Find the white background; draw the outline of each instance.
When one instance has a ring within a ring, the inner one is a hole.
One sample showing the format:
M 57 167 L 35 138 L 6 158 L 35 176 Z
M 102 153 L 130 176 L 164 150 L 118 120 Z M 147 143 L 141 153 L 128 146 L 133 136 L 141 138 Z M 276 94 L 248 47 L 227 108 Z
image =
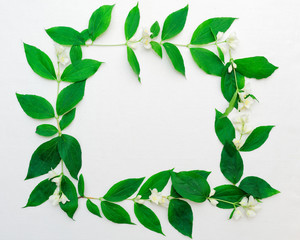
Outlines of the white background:
M 138 83 L 126 60 L 125 47 L 84 49 L 84 58 L 90 58 L 105 62 L 95 76 L 88 80 L 84 99 L 78 106 L 75 120 L 65 132 L 76 137 L 81 144 L 83 155 L 82 172 L 85 176 L 87 195 L 102 197 L 111 185 L 125 178 L 149 176 L 159 171 L 174 168 L 178 171 L 183 170 L 201 169 L 213 171 L 208 180 L 214 186 L 228 183 L 219 170 L 221 146 L 214 132 L 214 108 L 223 112 L 227 105 L 220 91 L 220 79 L 203 73 L 194 63 L 187 49 L 181 49 L 186 65 L 186 79 L 176 72 L 166 57 L 162 61 L 153 52 L 145 50 L 142 46 L 136 51 L 140 63 L 142 84 Z M 300 187 L 300 147 L 299 130 L 300 116 L 299 112 L 300 26 L 299 16 L 300 4 L 298 0 L 256 0 L 248 1 L 232 0 L 224 1 L 172 0 L 168 1 L 154 0 L 140 0 L 141 15 L 140 34 L 142 27 L 149 27 L 157 19 L 161 26 L 166 16 L 189 3 L 190 8 L 185 30 L 171 42 L 188 43 L 196 27 L 205 20 L 212 17 L 239 17 L 228 32 L 236 31 L 240 41 L 239 49 L 233 54 L 235 58 L 255 56 L 265 56 L 279 69 L 267 80 L 248 80 L 260 103 L 252 107 L 251 120 L 253 126 L 276 124 L 266 144 L 256 151 L 242 154 L 245 166 L 244 176 L 260 176 L 282 193 L 263 201 L 262 209 L 254 219 L 227 220 L 231 211 L 214 208 L 208 203 L 192 204 L 194 212 L 194 239 L 214 240 L 225 239 L 279 239 L 299 240 L 300 236 Z M 53 207 L 48 202 L 39 207 L 23 209 L 32 190 L 41 178 L 24 182 L 31 154 L 46 139 L 35 134 L 35 128 L 40 122 L 30 118 L 23 113 L 15 97 L 15 92 L 41 95 L 55 104 L 56 82 L 42 79 L 31 70 L 25 59 L 22 42 L 36 46 L 46 52 L 54 62 L 55 58 L 53 43 L 43 30 L 55 26 L 69 26 L 79 30 L 86 29 L 91 13 L 101 5 L 117 3 L 113 11 L 111 26 L 98 42 L 109 43 L 124 43 L 123 25 L 128 12 L 137 2 L 132 0 L 113 1 L 37 0 L 2 0 L 0 4 L 1 48 L 0 68 L 1 76 L 1 150 L 0 239 L 29 239 L 34 240 L 47 239 L 101 239 L 105 240 L 128 239 L 186 239 L 167 223 L 167 209 L 152 206 L 161 221 L 166 238 L 143 228 L 133 215 L 132 202 L 123 203 L 137 226 L 118 225 L 91 215 L 87 211 L 82 200 L 73 222 L 57 207 Z

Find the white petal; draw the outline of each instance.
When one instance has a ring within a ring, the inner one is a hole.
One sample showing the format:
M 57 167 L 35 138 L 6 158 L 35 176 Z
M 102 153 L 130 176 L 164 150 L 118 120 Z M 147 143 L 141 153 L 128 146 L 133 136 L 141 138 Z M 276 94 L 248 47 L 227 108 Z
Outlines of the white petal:
M 253 196 L 250 196 L 248 201 L 248 205 L 250 206 L 254 206 L 257 205 L 258 202 L 255 200 Z
M 241 218 L 242 217 L 242 213 L 240 209 L 238 208 L 237 208 L 234 213 L 233 216 L 234 219 L 237 220 Z
M 54 170 L 50 170 L 48 173 L 48 179 L 50 180 L 58 175 Z
M 215 189 L 211 189 L 210 194 L 209 196 L 213 196 L 215 193 Z
M 249 198 L 245 197 L 240 201 L 240 205 L 244 207 L 247 207 L 248 205 L 248 199 Z
M 62 202 L 64 204 L 68 201 L 70 200 L 63 194 L 62 194 L 60 198 L 60 202 Z
M 218 42 L 220 40 L 223 38 L 224 33 L 222 32 L 218 32 L 216 37 Z
M 237 67 L 236 63 L 232 62 L 232 65 L 235 70 Z
M 219 202 L 217 200 L 213 199 L 209 199 L 210 203 L 214 206 L 216 206 Z
M 232 66 L 231 64 L 228 68 L 228 73 L 231 73 L 232 71 Z
M 256 216 L 256 215 L 255 211 L 251 210 L 246 210 L 246 213 L 247 217 L 252 217 Z

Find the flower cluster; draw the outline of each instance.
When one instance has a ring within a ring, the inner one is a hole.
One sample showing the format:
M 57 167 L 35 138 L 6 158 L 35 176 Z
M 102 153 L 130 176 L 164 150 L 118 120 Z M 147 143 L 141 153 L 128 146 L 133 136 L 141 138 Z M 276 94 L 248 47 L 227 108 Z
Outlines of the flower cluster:
M 64 204 L 68 201 L 70 200 L 62 193 L 61 188 L 61 182 L 62 176 L 57 174 L 54 170 L 52 170 L 48 172 L 48 179 L 56 183 L 57 187 L 53 194 L 53 195 L 50 196 L 49 199 L 52 203 L 53 206 L 55 206 L 59 204 L 61 202 Z
M 252 217 L 256 216 L 256 212 L 262 207 L 259 205 L 258 206 L 258 201 L 252 196 L 248 197 L 250 198 L 245 197 L 243 198 L 239 204 L 240 204 L 240 207 L 236 208 L 233 215 L 233 218 L 236 220 L 240 219 L 243 215 L 244 211 L 247 217 Z
M 55 43 L 55 52 L 57 57 L 58 63 L 62 64 L 63 66 L 67 65 L 70 61 L 69 54 L 66 47 L 63 46 Z
M 151 189 L 153 190 L 149 189 L 151 190 L 151 195 L 149 197 L 150 201 L 156 204 L 164 207 L 168 207 L 169 203 L 169 200 L 167 196 L 162 195 L 162 194 L 160 191 L 159 193 L 157 189 Z
M 151 40 L 150 33 L 146 28 L 144 28 L 142 33 L 142 37 L 139 39 L 135 36 L 133 36 L 128 42 L 127 40 L 127 44 L 130 48 L 135 49 L 137 48 L 137 45 L 139 42 L 142 43 L 145 49 L 151 49 L 151 43 L 150 45 Z

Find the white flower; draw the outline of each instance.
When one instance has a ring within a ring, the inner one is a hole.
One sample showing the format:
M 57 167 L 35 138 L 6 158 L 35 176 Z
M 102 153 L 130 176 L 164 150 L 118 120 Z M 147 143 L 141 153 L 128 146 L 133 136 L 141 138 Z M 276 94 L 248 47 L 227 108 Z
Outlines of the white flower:
M 227 43 L 230 49 L 232 50 L 236 49 L 238 44 L 238 40 L 235 31 L 233 34 L 232 32 L 226 40 Z
M 212 205 L 215 206 L 219 203 L 216 199 L 210 198 L 209 200 Z
M 243 113 L 245 114 L 240 114 L 233 119 L 233 123 L 238 124 L 244 124 L 248 123 L 249 119 L 249 114 Z
M 69 63 L 70 61 L 68 54 L 67 48 L 61 45 L 57 44 L 55 44 L 55 49 L 58 61 L 60 63 L 63 65 L 65 65 Z
M 160 199 L 159 204 L 160 205 L 164 207 L 168 207 L 169 203 L 169 201 L 167 197 L 166 196 L 162 196 Z
M 231 73 L 233 69 L 236 69 L 237 67 L 237 66 L 232 60 L 231 63 L 229 67 L 228 68 L 228 73 Z
M 50 180 L 58 176 L 58 175 L 54 170 L 50 170 L 48 173 L 48 179 Z
M 209 196 L 210 197 L 214 195 L 215 193 L 215 189 L 211 189 Z
M 247 98 L 244 98 L 244 94 L 242 95 L 243 94 L 239 94 L 240 98 L 240 101 L 238 103 L 238 109 L 239 111 L 246 110 L 250 109 L 251 105 L 255 102 L 254 101 L 249 95 Z
M 133 48 L 131 49 L 136 49 L 137 48 L 137 44 L 138 40 L 136 37 L 132 37 L 127 43 L 128 47 Z
M 55 206 L 59 204 L 59 202 L 62 202 L 64 204 L 68 201 L 70 200 L 62 193 L 61 194 L 59 188 L 56 188 L 56 189 L 53 194 L 53 196 L 52 194 L 49 198 L 49 201 L 51 201 L 53 206 Z
M 239 114 L 238 116 L 233 119 L 233 122 L 237 131 L 241 133 L 242 135 L 247 134 L 249 134 L 252 130 L 252 128 L 247 125 L 248 121 L 249 121 L 248 118 L 249 115 L 247 114 Z
M 145 201 L 140 198 L 143 196 L 139 195 L 134 199 L 134 202 L 141 204 L 144 204 Z
M 66 48 L 63 46 L 59 44 L 56 43 L 54 44 L 55 48 L 56 55 L 59 55 L 66 51 Z
M 60 198 L 60 202 L 62 202 L 64 204 L 68 201 L 70 200 L 62 193 Z
M 157 189 L 153 189 L 151 190 L 150 188 L 151 194 L 149 197 L 149 198 L 151 201 L 152 202 L 158 205 L 160 200 L 162 196 L 161 197 L 161 193 L 158 192 Z
M 241 200 L 240 205 L 245 209 L 247 217 L 252 217 L 256 216 L 256 212 L 260 209 L 260 205 L 259 207 L 257 200 L 255 200 L 253 196 L 248 197 L 250 198 L 245 197 Z
M 241 148 L 243 144 L 240 139 L 236 138 L 232 140 L 234 141 L 233 142 L 237 149 L 240 149 Z
M 234 219 L 237 220 L 241 218 L 242 216 L 243 215 L 240 207 L 239 207 L 235 209 L 233 216 Z
M 144 48 L 149 49 L 151 49 L 151 43 L 150 45 L 151 39 L 150 34 L 148 30 L 146 29 L 144 29 L 142 33 L 142 37 L 141 41 L 144 47 Z
M 218 32 L 216 37 L 217 39 L 216 40 L 218 41 L 222 40 L 223 36 L 224 36 L 224 32 Z

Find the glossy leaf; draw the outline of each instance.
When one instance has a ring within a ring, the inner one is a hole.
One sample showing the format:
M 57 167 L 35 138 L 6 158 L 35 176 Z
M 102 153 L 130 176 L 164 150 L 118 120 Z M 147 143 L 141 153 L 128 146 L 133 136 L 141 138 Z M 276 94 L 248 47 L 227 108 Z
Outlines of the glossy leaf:
M 24 43 L 24 47 L 26 56 L 28 63 L 34 72 L 40 76 L 47 79 L 54 80 L 56 79 L 56 75 L 54 67 L 52 62 L 48 56 L 48 55 L 39 49 L 33 46 Z
M 221 171 L 226 178 L 235 185 L 240 180 L 243 174 L 244 164 L 243 166 L 243 161 L 239 152 L 232 144 L 226 143 L 223 148 L 221 155 L 221 161 L 220 165 Z
M 47 173 L 52 169 L 55 169 L 56 167 L 59 163 L 61 159 L 58 150 L 58 137 L 55 138 L 42 144 L 36 149 L 31 158 L 27 175 L 25 180 L 40 176 Z
M 83 30 L 81 33 L 81 37 L 83 38 L 84 42 L 85 42 L 90 39 L 90 37 L 89 30 L 87 29 Z
M 226 32 L 236 18 L 231 18 L 223 17 L 221 18 L 212 18 L 207 20 L 198 26 L 196 30 L 194 32 L 191 40 L 191 44 L 196 45 L 198 45 L 210 43 L 215 41 L 215 39 L 214 35 L 217 35 L 218 32 Z
M 127 58 L 130 65 L 135 74 L 138 76 L 138 81 L 141 82 L 140 75 L 139 77 L 140 73 L 140 68 L 139 63 L 135 54 L 133 50 L 129 47 L 127 47 Z
M 152 48 L 157 54 L 161 59 L 162 57 L 162 48 L 160 44 L 154 41 L 151 41 L 150 44 Z
M 261 199 L 270 197 L 281 192 L 273 188 L 264 180 L 260 178 L 252 176 L 249 177 L 247 177 L 242 180 L 239 186 L 242 190 L 256 198 Z
M 109 26 L 111 21 L 111 15 L 114 5 L 103 5 L 95 11 L 93 13 L 89 21 L 89 26 L 88 28 L 90 36 L 92 41 L 95 41 L 95 39 L 105 32 Z
M 63 81 L 70 82 L 76 82 L 85 80 L 95 74 L 102 63 L 98 61 L 89 59 L 85 59 L 80 61 L 75 64 L 71 64 L 67 67 L 65 69 L 61 77 L 62 82 Z
M 167 17 L 164 23 L 162 31 L 162 38 L 161 36 L 162 41 L 172 38 L 178 34 L 182 31 L 185 25 L 188 12 L 188 4 L 187 6 L 175 12 L 174 12 Z
M 24 112 L 29 116 L 36 119 L 47 119 L 52 118 L 55 116 L 53 107 L 52 106 L 47 100 L 39 96 L 33 95 L 26 95 L 18 94 L 17 92 L 16 96 Z
M 185 171 L 177 173 L 171 172 L 171 178 L 173 186 L 178 194 L 185 198 L 195 202 L 200 202 L 198 203 L 204 202 L 209 195 L 210 193 L 210 187 L 208 183 L 205 178 L 204 179 L 201 175 L 194 171 Z
M 184 235 L 189 237 L 192 238 L 193 220 L 193 214 L 192 210 L 190 206 L 187 202 L 177 199 L 172 199 L 169 204 L 168 213 L 168 219 L 171 225 L 177 230 Z
M 202 48 L 190 48 L 190 51 L 193 58 L 196 63 L 202 70 L 208 74 L 214 75 L 217 76 L 222 76 L 223 71 L 224 69 L 224 65 L 218 56 L 217 56 L 212 52 L 209 50 Z
M 82 58 L 82 50 L 80 46 L 72 46 L 70 50 L 70 57 L 72 64 L 75 64 L 80 62 Z
M 127 179 L 119 182 L 113 185 L 109 190 L 104 196 L 103 198 L 109 201 L 114 202 L 118 202 L 122 201 L 126 199 L 135 193 L 141 184 L 143 182 L 144 178 L 134 178 L 130 179 Z
M 224 54 L 220 47 L 218 46 L 217 45 L 217 49 L 219 57 L 224 64 L 225 60 Z
M 58 133 L 58 129 L 54 126 L 49 124 L 44 124 L 37 126 L 36 131 L 36 133 L 42 136 L 46 136 L 47 137 L 52 136 Z
M 80 174 L 78 182 L 78 192 L 81 197 L 84 197 L 84 193 L 85 187 L 84 178 L 82 174 Z
M 126 210 L 122 207 L 121 206 L 110 202 L 104 201 L 102 201 L 101 204 L 101 208 L 104 216 L 109 220 L 115 223 L 124 224 L 133 224 L 131 221 L 130 217 Z
M 69 126 L 74 119 L 75 118 L 76 108 L 73 109 L 67 113 L 63 115 L 63 116 L 59 123 L 61 130 L 65 129 L 68 125 Z
M 183 58 L 179 50 L 174 44 L 168 43 L 164 43 L 163 45 L 175 69 L 183 75 L 185 76 L 185 67 Z
M 157 21 L 151 26 L 150 31 L 152 34 L 149 36 L 152 38 L 154 38 L 158 36 L 160 31 L 160 27 L 158 22 Z
M 246 77 L 260 79 L 269 77 L 278 67 L 275 66 L 269 62 L 268 61 L 265 57 L 258 56 L 256 57 L 252 57 L 234 60 L 237 66 L 236 70 Z
M 233 125 L 230 120 L 226 117 L 223 117 L 222 113 L 217 110 L 216 109 L 215 124 L 215 131 L 218 138 L 223 145 L 224 145 L 227 143 L 231 143 L 235 137 L 235 129 Z
M 142 204 L 134 203 L 134 212 L 138 220 L 142 225 L 150 230 L 164 235 L 162 231 L 161 225 L 159 220 L 155 213 L 150 209 L 144 205 Z
M 132 8 L 127 17 L 125 23 L 124 29 L 125 33 L 125 37 L 127 41 L 131 39 L 134 35 L 136 32 L 139 25 L 140 18 L 140 14 L 138 6 L 138 4 L 133 8 Z
M 28 201 L 25 207 L 33 207 L 41 205 L 43 203 L 49 199 L 49 198 L 54 192 L 56 188 L 57 187 L 55 183 L 50 181 L 51 180 L 46 179 L 38 184 L 31 193 L 29 197 Z
M 62 210 L 67 213 L 68 216 L 73 219 L 74 214 L 76 211 L 78 207 L 78 199 L 76 189 L 74 185 L 70 180 L 69 178 L 64 175 L 62 177 L 61 185 L 61 189 L 63 193 L 69 200 L 64 204 L 60 202 L 61 203 L 59 203 Z
M 91 201 L 92 200 L 87 199 L 86 204 L 87 209 L 93 214 L 99 217 L 102 217 L 100 213 L 99 207 Z
M 81 101 L 84 95 L 86 81 L 80 81 L 82 82 L 77 82 L 70 85 L 63 89 L 59 94 L 57 98 L 56 106 L 56 110 L 58 115 L 62 115 L 67 112 L 69 111 Z
M 54 41 L 62 45 L 71 45 L 69 46 L 76 45 L 83 45 L 85 44 L 84 40 L 79 32 L 72 28 L 63 26 L 58 26 L 60 27 L 54 27 L 46 30 L 46 32 L 52 39 Z
M 240 151 L 252 151 L 258 148 L 263 145 L 268 138 L 270 132 L 274 126 L 262 126 L 255 128 L 248 137 L 243 145 L 240 149 Z
M 238 187 L 233 185 L 222 185 L 215 188 L 215 194 L 211 197 L 214 198 L 215 198 L 219 200 L 217 206 L 217 207 L 225 209 L 229 209 L 234 208 L 234 204 L 238 204 L 242 199 L 244 197 L 247 195 L 246 192 L 245 192 Z M 231 204 L 227 202 L 231 202 L 233 204 Z M 235 205 L 236 207 L 238 206 L 236 205 Z M 222 200 L 224 201 L 219 201 Z
M 81 149 L 80 145 L 77 140 L 73 137 L 69 135 L 64 134 L 59 137 L 58 146 L 59 153 L 62 159 L 70 173 L 70 174 L 73 178 L 77 180 L 78 179 L 77 177 L 79 172 L 81 168 L 82 161 L 81 156 Z
M 148 199 L 151 194 L 150 188 L 151 189 L 157 189 L 159 193 L 160 192 L 164 189 L 168 182 L 170 178 L 170 172 L 173 170 L 169 170 L 165 171 L 162 171 L 151 176 L 142 186 L 139 191 L 137 195 L 141 195 L 141 199 Z

